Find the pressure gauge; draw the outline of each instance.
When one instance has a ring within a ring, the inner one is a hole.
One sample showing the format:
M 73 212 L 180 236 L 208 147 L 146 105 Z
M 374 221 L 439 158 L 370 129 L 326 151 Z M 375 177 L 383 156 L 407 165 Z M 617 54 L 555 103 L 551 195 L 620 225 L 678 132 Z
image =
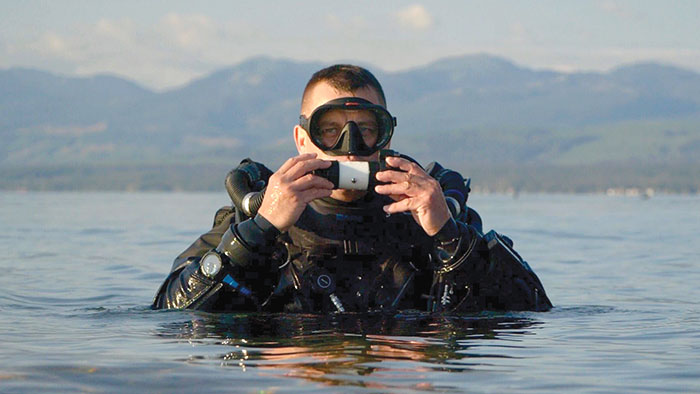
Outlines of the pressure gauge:
M 220 271 L 222 266 L 222 262 L 221 258 L 218 253 L 214 251 L 210 251 L 203 256 L 200 261 L 200 268 L 203 274 L 210 278 L 214 278 Z

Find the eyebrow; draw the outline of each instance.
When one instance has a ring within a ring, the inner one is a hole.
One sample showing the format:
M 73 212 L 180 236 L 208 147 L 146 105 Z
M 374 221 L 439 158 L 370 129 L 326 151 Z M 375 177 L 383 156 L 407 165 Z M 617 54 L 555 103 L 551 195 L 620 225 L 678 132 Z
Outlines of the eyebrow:
M 318 125 L 322 127 L 329 126 L 341 126 L 341 123 L 337 121 L 333 120 L 322 120 L 324 121 L 319 121 Z M 361 125 L 378 125 L 378 122 L 375 120 L 363 120 L 361 121 L 355 121 L 356 124 Z M 343 122 L 342 125 L 344 125 L 344 123 Z
M 319 127 L 320 126 L 335 125 L 340 125 L 341 123 L 337 121 L 333 120 L 322 120 L 318 122 Z

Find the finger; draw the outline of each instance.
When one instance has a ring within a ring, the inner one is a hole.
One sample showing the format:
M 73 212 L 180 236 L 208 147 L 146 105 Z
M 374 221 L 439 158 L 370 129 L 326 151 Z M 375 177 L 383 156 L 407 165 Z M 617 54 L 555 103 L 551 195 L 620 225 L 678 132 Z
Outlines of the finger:
M 315 158 L 317 153 L 306 153 L 291 158 L 286 161 L 282 165 L 277 172 L 280 173 L 284 173 L 288 171 L 292 167 L 299 162 Z
M 390 214 L 402 212 L 411 211 L 413 207 L 412 208 L 413 203 L 413 199 L 407 198 L 391 204 L 386 205 L 382 208 L 386 213 Z
M 420 186 L 410 182 L 402 182 L 398 183 L 395 183 L 383 185 L 379 185 L 375 186 L 375 190 L 378 194 L 387 195 L 397 195 L 414 196 L 418 194 L 422 189 Z
M 395 201 L 400 201 L 404 199 L 409 198 L 408 196 L 404 195 L 389 194 L 388 197 Z
M 400 171 L 390 170 L 386 170 L 377 172 L 375 176 L 378 181 L 385 182 L 391 182 L 396 183 L 401 182 L 405 180 L 404 172 Z
M 302 177 L 306 174 L 312 171 L 317 169 L 326 168 L 330 167 L 331 163 L 332 162 L 320 159 L 308 159 L 310 160 L 301 161 L 297 163 L 287 171 L 285 175 L 292 181 Z
M 301 178 L 308 174 L 309 176 L 312 171 L 319 169 L 327 168 L 331 166 L 331 161 L 328 161 L 320 159 L 312 159 L 306 161 L 300 162 L 295 165 L 290 169 L 286 175 L 293 181 L 297 179 Z
M 332 190 L 334 186 L 333 183 L 326 179 L 312 174 L 307 174 L 294 181 L 290 186 L 291 189 L 295 191 L 301 191 L 315 188 L 318 189 L 325 189 Z
M 393 167 L 395 167 L 407 172 L 418 173 L 425 173 L 420 166 L 410 161 L 400 157 L 390 156 L 386 158 L 387 164 Z
M 331 194 L 332 190 L 326 189 L 310 189 L 303 192 L 299 194 L 299 199 L 305 203 L 308 203 L 316 199 L 320 198 L 329 197 Z
M 400 171 L 388 170 L 376 173 L 376 180 L 383 182 L 398 183 L 403 182 L 420 183 L 424 183 L 425 179 L 429 179 L 427 174 L 423 174 Z

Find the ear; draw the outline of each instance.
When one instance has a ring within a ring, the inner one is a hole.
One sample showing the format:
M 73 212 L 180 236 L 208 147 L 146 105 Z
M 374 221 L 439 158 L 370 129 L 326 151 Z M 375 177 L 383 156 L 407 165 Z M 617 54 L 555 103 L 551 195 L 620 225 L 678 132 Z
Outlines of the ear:
M 300 125 L 295 125 L 293 132 L 295 143 L 297 149 L 300 154 L 304 152 L 307 144 L 309 143 L 308 136 L 306 132 Z

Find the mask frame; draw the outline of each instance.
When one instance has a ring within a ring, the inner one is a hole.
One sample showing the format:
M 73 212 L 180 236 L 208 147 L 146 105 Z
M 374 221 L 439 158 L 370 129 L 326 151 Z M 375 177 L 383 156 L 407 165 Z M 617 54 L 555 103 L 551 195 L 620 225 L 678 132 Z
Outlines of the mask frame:
M 300 114 L 299 125 L 307 131 L 314 145 L 329 155 L 345 155 L 368 156 L 385 147 L 392 138 L 394 129 L 397 124 L 396 118 L 391 115 L 384 107 L 358 97 L 344 97 L 329 101 L 316 108 L 308 118 Z M 366 145 L 357 124 L 353 121 L 346 122 L 334 143 L 330 146 L 324 144 L 321 131 L 318 123 L 323 114 L 334 109 L 355 111 L 359 110 L 367 110 L 374 114 L 377 122 L 377 142 L 371 147 Z

